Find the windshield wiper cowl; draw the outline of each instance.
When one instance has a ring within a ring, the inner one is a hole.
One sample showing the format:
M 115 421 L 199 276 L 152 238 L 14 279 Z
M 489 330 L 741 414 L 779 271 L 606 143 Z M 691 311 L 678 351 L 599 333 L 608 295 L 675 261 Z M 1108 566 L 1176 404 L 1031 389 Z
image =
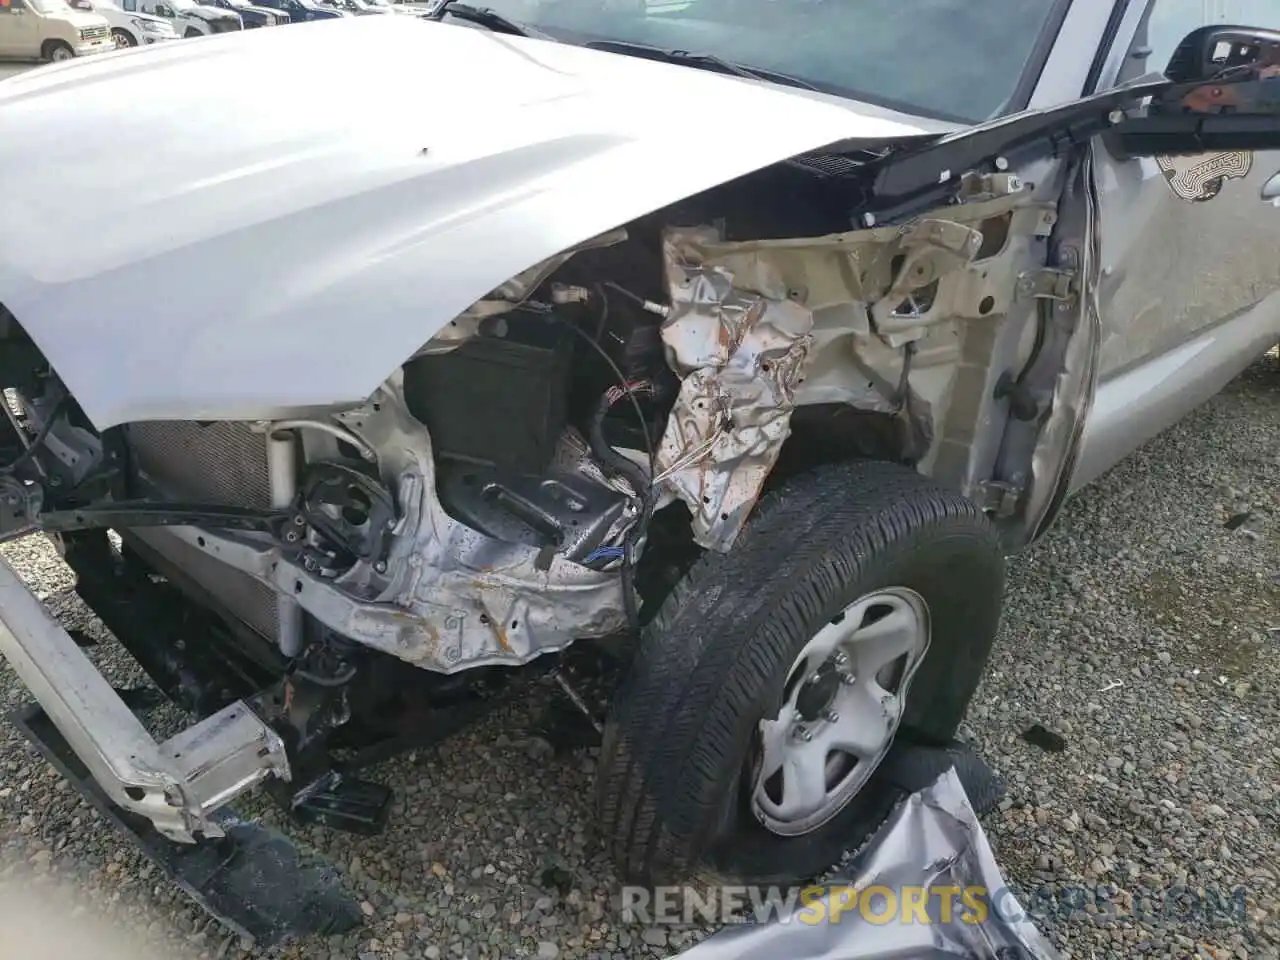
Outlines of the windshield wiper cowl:
M 448 15 L 486 28 L 493 32 L 517 36 L 544 39 L 553 39 L 547 35 L 508 18 L 489 8 L 480 7 L 445 0 L 424 18 L 441 21 Z
M 724 59 L 712 54 L 669 49 L 626 41 L 605 39 L 586 42 L 584 46 L 592 49 L 640 56 L 665 62 L 705 69 L 710 69 L 748 79 L 765 81 L 810 90 L 819 90 L 813 84 L 794 76 Z

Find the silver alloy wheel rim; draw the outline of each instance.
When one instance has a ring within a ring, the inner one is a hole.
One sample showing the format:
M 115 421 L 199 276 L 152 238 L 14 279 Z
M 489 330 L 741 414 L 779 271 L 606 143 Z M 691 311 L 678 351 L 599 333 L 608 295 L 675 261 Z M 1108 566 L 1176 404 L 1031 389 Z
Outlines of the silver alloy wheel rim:
M 888 751 L 904 713 L 909 684 L 928 651 L 930 634 L 927 604 L 915 591 L 897 587 L 871 593 L 853 602 L 817 632 L 798 655 L 788 673 L 783 702 L 776 717 L 760 721 L 754 765 L 751 802 L 754 815 L 767 830 L 780 836 L 795 837 L 809 833 L 828 823 L 858 795 Z
M 132 46 L 128 39 L 126 34 L 122 30 L 118 30 L 113 33 L 113 38 L 117 49 L 126 49 Z
M 72 59 L 73 53 L 65 47 L 55 47 L 52 53 L 51 61 L 56 62 Z

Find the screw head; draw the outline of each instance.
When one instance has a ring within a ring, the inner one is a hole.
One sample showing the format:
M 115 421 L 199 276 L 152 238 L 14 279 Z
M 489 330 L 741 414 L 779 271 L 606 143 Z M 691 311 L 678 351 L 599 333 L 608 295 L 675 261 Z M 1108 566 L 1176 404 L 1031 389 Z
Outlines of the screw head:
M 997 170 L 1002 171 L 1007 171 L 1010 165 L 1008 159 L 1002 156 L 996 158 L 994 164 Z
M 810 742 L 812 739 L 812 734 L 808 729 L 802 726 L 798 726 L 795 731 L 795 734 L 798 739 L 804 742 Z
M 841 683 L 849 687 L 857 683 L 857 677 L 851 674 L 847 674 L 841 677 Z
M 379 561 L 374 564 L 374 570 L 378 573 L 385 573 L 387 569 L 387 564 L 383 561 Z
M 829 710 L 824 713 L 824 718 L 827 722 L 832 723 L 838 722 L 839 718 L 839 714 L 833 710 Z
M 838 666 L 844 666 L 848 661 L 848 655 L 842 652 L 837 652 L 833 658 L 833 662 Z

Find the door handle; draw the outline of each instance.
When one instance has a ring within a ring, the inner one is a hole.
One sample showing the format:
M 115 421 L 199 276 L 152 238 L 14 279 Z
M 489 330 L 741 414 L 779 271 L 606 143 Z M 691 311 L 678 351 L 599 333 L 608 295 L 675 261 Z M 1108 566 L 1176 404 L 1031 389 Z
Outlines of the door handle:
M 1280 207 L 1280 171 L 1269 179 L 1263 186 L 1261 192 L 1261 199 L 1265 202 L 1267 202 L 1274 206 Z

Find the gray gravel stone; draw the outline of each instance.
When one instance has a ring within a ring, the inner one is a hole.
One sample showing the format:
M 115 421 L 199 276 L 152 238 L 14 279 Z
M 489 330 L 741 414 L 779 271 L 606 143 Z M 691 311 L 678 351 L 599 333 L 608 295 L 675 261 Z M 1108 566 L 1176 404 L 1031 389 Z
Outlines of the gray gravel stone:
M 1025 892 L 1041 928 L 1070 957 L 1274 958 L 1280 943 L 1280 562 L 1280 364 L 1268 358 L 1181 425 L 1163 435 L 1068 504 L 1059 523 L 1038 546 L 1013 559 L 1002 636 L 966 724 L 967 734 L 1006 781 L 1011 801 L 987 820 L 988 834 L 1008 878 Z M 631 958 L 668 956 L 706 936 L 706 929 L 648 929 L 623 922 L 617 910 L 617 880 L 591 834 L 591 752 L 559 757 L 528 732 L 544 701 L 536 693 L 437 748 L 397 759 L 370 773 L 397 790 L 391 821 L 383 836 L 363 839 L 317 828 L 287 828 L 299 843 L 344 866 L 351 890 L 366 904 L 366 927 L 353 936 L 247 951 L 159 876 L 62 782 L 8 724 L 0 724 L 0 892 L 22 885 L 71 883 L 83 914 L 137 935 L 158 957 L 194 958 L 445 957 Z M 44 540 L 30 537 L 0 549 L 64 622 L 105 641 L 89 652 L 113 682 L 136 683 L 139 673 L 74 596 L 70 574 Z M 1044 753 L 1017 737 L 1037 721 L 1068 739 L 1064 753 Z M 550 855 L 574 883 L 566 895 L 539 886 Z M 27 699 L 6 666 L 0 669 L 0 706 L 7 710 Z M 1254 539 L 1222 527 L 1245 504 Z M 280 826 L 280 814 L 264 801 L 246 812 Z M 1229 894 L 1243 890 L 1239 911 Z

